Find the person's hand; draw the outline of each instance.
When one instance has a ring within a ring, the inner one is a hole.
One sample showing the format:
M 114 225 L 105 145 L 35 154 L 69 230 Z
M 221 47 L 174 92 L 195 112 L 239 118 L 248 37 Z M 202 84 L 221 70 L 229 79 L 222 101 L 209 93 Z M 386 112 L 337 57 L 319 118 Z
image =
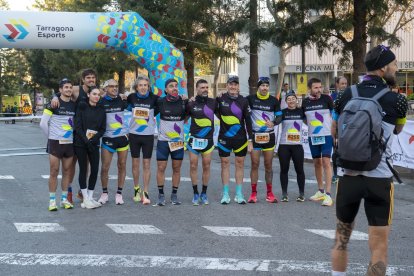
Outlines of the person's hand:
M 122 98 L 121 99 L 125 101 L 126 99 L 127 101 L 127 96 L 124 94 L 120 94 L 118 95 Z
M 222 91 L 218 92 L 217 93 L 217 97 L 220 97 L 218 98 L 222 97 L 223 93 Z
M 267 121 L 266 121 L 265 125 L 269 128 L 274 128 L 274 122 L 273 122 L 269 120 Z
M 51 101 L 51 107 L 54 108 L 58 108 L 60 107 L 60 103 L 58 97 L 54 96 L 52 100 Z
M 252 152 L 253 148 L 252 140 L 251 142 L 249 139 L 247 149 L 249 153 Z
M 191 97 L 189 100 L 190 102 L 194 102 L 195 100 L 195 96 Z
M 182 100 L 187 100 L 188 99 L 187 95 L 181 95 Z

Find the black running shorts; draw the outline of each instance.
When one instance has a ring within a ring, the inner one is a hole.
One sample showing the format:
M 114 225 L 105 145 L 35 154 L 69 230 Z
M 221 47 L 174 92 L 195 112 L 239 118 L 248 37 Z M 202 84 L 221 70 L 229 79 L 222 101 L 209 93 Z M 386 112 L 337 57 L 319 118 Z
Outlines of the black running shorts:
M 154 142 L 154 135 L 138 135 L 130 133 L 129 136 L 130 149 L 132 158 L 140 158 L 140 153 L 142 148 L 143 158 L 144 159 L 151 159 L 153 150 Z

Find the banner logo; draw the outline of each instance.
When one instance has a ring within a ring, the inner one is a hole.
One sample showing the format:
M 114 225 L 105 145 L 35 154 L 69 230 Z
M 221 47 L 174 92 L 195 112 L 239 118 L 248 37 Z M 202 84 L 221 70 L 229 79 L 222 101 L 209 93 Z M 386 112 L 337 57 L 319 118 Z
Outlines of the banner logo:
M 10 34 L 5 34 L 2 36 L 10 42 L 16 42 L 15 38 L 16 39 L 23 39 L 30 33 L 25 29 L 30 26 L 27 22 L 22 19 L 17 20 L 13 19 L 10 19 L 11 24 L 5 24 L 5 25 L 10 32 Z

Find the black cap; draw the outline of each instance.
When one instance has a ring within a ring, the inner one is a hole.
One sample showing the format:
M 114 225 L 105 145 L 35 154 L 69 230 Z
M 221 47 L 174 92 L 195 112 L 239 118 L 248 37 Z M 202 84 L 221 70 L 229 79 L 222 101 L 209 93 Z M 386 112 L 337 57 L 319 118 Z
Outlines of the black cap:
M 374 71 L 384 67 L 396 59 L 396 58 L 395 54 L 391 51 L 389 47 L 382 45 L 378 45 L 367 53 L 365 57 L 364 62 L 367 68 L 367 71 Z
M 65 84 L 69 83 L 72 84 L 71 80 L 67 78 L 63 78 L 59 83 L 59 87 L 62 88 Z
M 239 77 L 237 76 L 229 76 L 228 81 L 227 79 L 227 83 L 231 83 L 234 82 L 238 84 L 239 84 Z
M 258 87 L 264 83 L 269 84 L 270 84 L 270 79 L 267 77 L 259 77 L 258 83 L 257 85 Z
M 173 78 L 168 79 L 165 83 L 165 87 L 166 89 L 168 85 L 173 82 L 178 83 L 178 81 Z
M 297 98 L 297 94 L 296 96 L 295 92 L 291 91 L 292 92 L 288 92 L 286 95 L 285 100 L 286 101 L 289 96 L 295 96 L 293 97 Z

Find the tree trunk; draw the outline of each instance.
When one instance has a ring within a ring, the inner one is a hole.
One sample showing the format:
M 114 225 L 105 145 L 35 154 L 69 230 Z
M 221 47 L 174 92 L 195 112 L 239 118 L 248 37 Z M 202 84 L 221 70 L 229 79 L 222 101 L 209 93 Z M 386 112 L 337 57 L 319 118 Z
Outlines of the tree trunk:
M 185 67 L 187 71 L 187 89 L 188 97 L 190 98 L 194 96 L 194 49 L 192 46 L 188 46 L 185 51 Z
M 223 59 L 223 58 L 220 57 L 219 60 L 218 65 L 216 60 L 214 63 L 214 71 L 213 88 L 213 97 L 215 97 L 217 96 L 218 88 L 218 80 L 222 63 Z
M 366 72 L 366 68 L 364 62 L 364 58 L 366 54 L 367 36 L 367 7 L 366 0 L 354 0 L 354 10 L 353 19 L 354 35 L 353 39 L 351 43 L 352 49 L 353 64 L 353 68 L 352 83 L 358 83 L 358 76 L 362 75 Z
M 282 89 L 283 84 L 284 80 L 285 71 L 286 65 L 286 57 L 288 53 L 289 53 L 291 48 L 283 46 L 284 47 L 279 48 L 279 58 L 278 73 L 278 77 L 276 85 L 275 97 L 278 97 Z
M 125 92 L 125 69 L 120 69 L 122 70 L 118 71 L 118 78 L 119 76 L 118 85 L 119 93 L 121 93 L 121 94 Z
M 249 86 L 249 94 L 255 94 L 257 90 L 258 74 L 258 40 L 255 34 L 251 35 L 250 36 L 250 74 L 248 82 Z M 250 7 L 249 5 L 250 13 L 250 18 L 251 28 L 254 29 L 250 32 L 255 32 L 257 27 L 257 0 L 250 0 Z

